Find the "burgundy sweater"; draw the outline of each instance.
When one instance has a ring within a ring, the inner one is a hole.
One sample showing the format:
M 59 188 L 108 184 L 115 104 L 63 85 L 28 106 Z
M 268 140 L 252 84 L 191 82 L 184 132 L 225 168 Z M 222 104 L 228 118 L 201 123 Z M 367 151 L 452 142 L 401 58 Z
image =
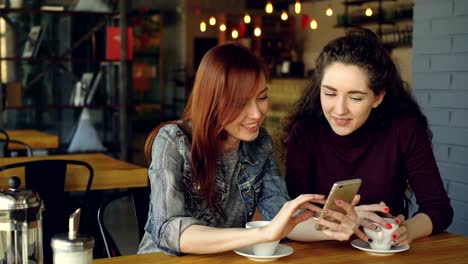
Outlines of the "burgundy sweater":
M 361 204 L 373 204 L 384 201 L 390 209 L 390 213 L 394 215 L 403 214 L 407 217 L 407 211 L 405 203 L 405 193 L 408 181 L 419 206 L 419 211 L 428 215 L 433 223 L 433 234 L 443 231 L 452 223 L 453 211 L 437 167 L 432 150 L 431 143 L 425 133 L 424 127 L 413 117 L 403 117 L 395 120 L 391 126 L 384 129 L 369 119 L 361 128 L 347 136 L 340 136 L 334 133 L 325 120 L 313 124 L 306 121 L 299 121 L 294 124 L 291 131 L 288 145 L 286 165 L 286 181 L 289 193 L 292 198 L 304 193 L 328 194 L 334 182 L 361 177 L 362 183 L 359 193 L 361 197 Z

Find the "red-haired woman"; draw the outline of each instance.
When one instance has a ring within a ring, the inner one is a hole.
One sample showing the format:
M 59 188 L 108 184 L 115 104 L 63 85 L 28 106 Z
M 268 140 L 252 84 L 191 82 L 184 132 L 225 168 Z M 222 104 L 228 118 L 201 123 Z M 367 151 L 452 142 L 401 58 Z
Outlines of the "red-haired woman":
M 232 43 L 213 47 L 203 58 L 197 72 L 192 93 L 181 120 L 160 126 L 151 133 L 147 141 L 146 153 L 151 155 L 151 164 L 148 172 L 151 186 L 150 207 L 144 236 L 140 244 L 139 253 L 162 251 L 174 255 L 185 253 L 194 253 L 198 254 L 222 252 L 244 247 L 258 243 L 278 240 L 286 236 L 296 224 L 309 218 L 321 209 L 312 203 L 324 203 L 324 195 L 306 194 L 290 201 L 283 178 L 280 174 L 271 138 L 261 126 L 268 109 L 268 89 L 266 85 L 267 70 L 263 63 L 246 48 Z M 341 225 L 330 223 L 329 227 L 341 230 L 333 233 L 335 239 L 346 240 L 353 232 L 357 215 L 352 205 L 343 204 L 346 214 L 334 213 L 330 215 L 341 220 Z M 251 219 L 257 207 L 264 219 L 272 221 L 265 227 L 248 229 L 243 228 Z M 296 214 L 300 208 L 302 213 Z

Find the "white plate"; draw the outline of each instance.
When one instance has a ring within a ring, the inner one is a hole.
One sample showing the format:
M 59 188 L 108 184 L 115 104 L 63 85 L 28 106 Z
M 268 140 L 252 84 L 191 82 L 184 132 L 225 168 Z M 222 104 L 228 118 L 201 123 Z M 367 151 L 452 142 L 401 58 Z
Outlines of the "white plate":
M 377 250 L 371 249 L 369 243 L 364 241 L 360 239 L 356 239 L 351 242 L 352 246 L 356 248 L 364 251 L 368 253 L 369 254 L 377 256 L 387 256 L 392 255 L 396 253 L 405 251 L 409 249 L 410 247 L 409 245 L 401 246 L 392 246 L 390 249 L 386 250 Z
M 254 261 L 261 262 L 267 262 L 276 260 L 279 258 L 287 256 L 293 253 L 294 249 L 289 246 L 281 244 L 279 244 L 276 249 L 275 253 L 273 255 L 269 256 L 262 256 L 254 255 L 252 251 L 251 246 L 235 250 L 233 251 L 236 253 L 242 256 L 244 256 Z

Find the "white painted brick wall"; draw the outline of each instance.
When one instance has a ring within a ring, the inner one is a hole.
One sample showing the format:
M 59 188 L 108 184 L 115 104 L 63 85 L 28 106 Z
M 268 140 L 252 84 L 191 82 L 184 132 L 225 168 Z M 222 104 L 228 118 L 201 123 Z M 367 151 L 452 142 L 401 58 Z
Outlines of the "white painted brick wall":
M 421 21 L 425 21 L 429 19 L 441 17 L 447 17 L 452 16 L 452 1 L 430 0 L 424 0 L 425 4 L 415 3 L 418 1 L 415 1 L 414 16 L 414 20 L 417 22 Z M 416 4 L 420 4 L 418 5 L 416 9 Z
M 440 73 L 423 73 L 415 72 L 417 73 L 413 73 L 413 78 L 417 78 L 419 81 L 417 84 L 418 85 L 417 90 L 437 90 L 441 89 L 442 90 L 449 89 L 450 87 L 451 78 L 450 74 L 446 72 Z M 413 88 L 415 88 L 416 84 L 413 84 Z
M 467 90 L 463 91 L 459 90 L 443 91 L 434 90 L 430 95 L 430 99 L 429 100 L 430 104 L 434 107 L 460 108 L 464 108 L 464 109 L 468 108 L 468 92 Z
M 440 162 L 439 160 L 438 165 L 440 173 L 444 179 L 450 182 L 451 181 L 457 181 L 462 182 L 466 181 L 466 178 L 468 174 L 468 166 L 461 165 L 445 162 Z
M 450 38 L 442 38 L 436 39 L 429 37 L 422 37 L 420 38 L 415 38 L 413 41 L 413 45 L 421 46 L 421 50 L 418 52 L 420 53 L 435 54 L 446 53 L 451 51 L 452 47 L 452 42 Z M 422 43 L 417 43 L 419 42 L 424 42 Z
M 450 196 L 455 213 L 454 220 L 448 231 L 468 236 L 468 25 L 468 0 L 414 0 L 414 7 L 413 72 L 412 85 L 415 96 L 426 114 L 433 133 L 433 150 L 445 185 Z
M 423 109 L 428 119 L 429 124 L 432 125 L 446 126 L 449 124 L 450 112 L 450 111 L 445 109 L 441 109 L 427 108 L 430 110 L 427 110 Z
M 455 127 L 468 127 L 468 110 L 455 110 L 451 112 L 450 124 Z
M 449 146 L 445 144 L 439 144 L 435 143 L 437 144 L 433 144 L 433 151 L 436 159 L 440 161 L 448 161 L 449 159 Z
M 466 26 L 468 23 L 468 16 L 458 16 L 454 17 L 444 18 L 439 18 L 432 20 L 431 26 L 431 30 L 433 34 L 438 36 L 443 35 L 461 34 L 465 34 L 468 33 L 468 27 Z
M 451 71 L 468 71 L 468 54 L 445 54 L 443 55 L 433 55 L 431 58 L 431 62 L 430 66 L 433 71 L 438 71 L 436 72 L 444 71 L 442 72 Z M 468 26 L 468 22 L 467 20 L 467 24 Z
M 456 163 L 464 165 L 468 165 L 468 149 L 467 147 L 459 146 L 452 146 L 450 147 L 449 156 L 449 160 L 453 162 L 454 163 Z
M 457 73 L 452 73 L 452 89 L 467 89 L 468 91 L 468 74 L 466 74 L 466 72 L 461 73 L 455 72 Z
M 434 135 L 433 136 L 433 141 L 436 143 L 441 143 L 459 145 L 468 146 L 468 129 L 466 128 L 457 128 L 438 126 L 431 126 L 432 131 Z M 468 174 L 467 176 L 467 184 L 468 182 Z
M 454 15 L 468 15 L 468 1 L 464 0 L 455 0 L 454 3 Z
M 454 36 L 453 39 L 453 51 L 456 52 L 468 52 L 468 36 Z

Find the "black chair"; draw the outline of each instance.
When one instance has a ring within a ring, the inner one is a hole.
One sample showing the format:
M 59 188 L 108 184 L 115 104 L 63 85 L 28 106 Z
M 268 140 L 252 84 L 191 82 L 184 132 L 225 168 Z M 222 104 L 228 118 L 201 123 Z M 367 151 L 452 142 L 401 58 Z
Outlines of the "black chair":
M 141 239 L 140 222 L 138 218 L 138 211 L 132 191 L 122 191 L 124 192 L 115 193 L 109 196 L 99 207 L 97 214 L 97 219 L 100 232 L 102 237 L 105 256 L 109 258 L 112 257 L 125 255 L 136 254 L 138 249 L 139 243 Z M 125 229 L 121 227 L 125 225 Z
M 32 148 L 26 143 L 22 141 L 13 139 L 10 139 L 8 133 L 0 128 L 0 133 L 3 137 L 4 138 L 0 138 L 0 157 L 9 157 L 11 156 L 11 152 L 9 149 L 9 144 L 13 143 L 17 144 L 22 145 L 26 152 L 26 156 L 31 157 L 33 156 Z
M 9 136 L 5 130 L 0 129 L 0 136 L 3 138 L 0 138 L 0 157 L 6 157 L 8 152 L 8 144 L 10 140 L 9 141 Z
M 25 182 L 26 188 L 37 192 L 45 204 L 45 210 L 43 214 L 43 234 L 44 256 L 44 263 L 52 263 L 52 251 L 50 245 L 51 237 L 56 234 L 68 232 L 68 219 L 70 214 L 78 208 L 82 208 L 82 215 L 90 214 L 87 210 L 89 206 L 89 196 L 94 174 L 93 168 L 86 162 L 75 160 L 39 160 L 22 162 L 0 166 L 0 172 L 15 168 L 24 168 Z M 83 198 L 79 201 L 70 197 L 69 193 L 65 193 L 65 179 L 68 166 L 80 166 L 86 168 L 88 173 L 83 175 L 83 180 L 88 182 Z M 81 231 L 91 225 L 91 221 L 83 218 L 84 220 L 80 226 Z

